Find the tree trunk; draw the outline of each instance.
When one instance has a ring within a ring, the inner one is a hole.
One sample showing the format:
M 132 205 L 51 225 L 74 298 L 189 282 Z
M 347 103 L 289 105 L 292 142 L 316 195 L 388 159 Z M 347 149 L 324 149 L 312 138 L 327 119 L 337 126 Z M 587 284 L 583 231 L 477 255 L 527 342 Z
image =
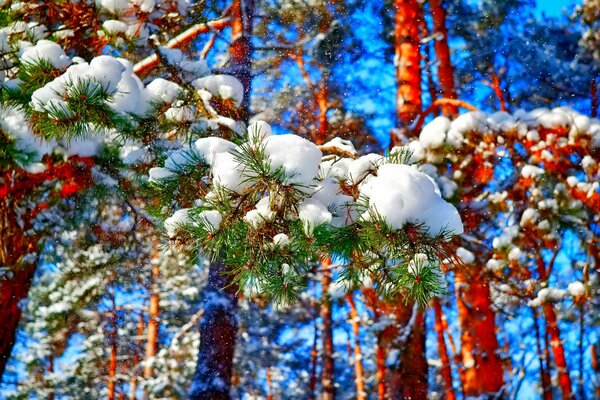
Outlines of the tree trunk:
M 0 322 L 0 362 L 0 383 L 15 342 L 18 325 L 21 318 L 22 311 L 18 304 L 26 298 L 35 270 L 35 264 L 25 264 L 11 269 L 11 278 L 0 278 Z
M 228 400 L 231 385 L 232 367 L 238 323 L 236 314 L 237 306 L 237 297 L 235 288 L 231 286 L 231 277 L 227 273 L 226 266 L 218 260 L 210 264 L 208 282 L 203 294 L 202 302 L 204 311 L 199 324 L 200 336 L 200 343 L 198 359 L 189 394 L 189 400 Z
M 23 259 L 30 253 L 35 251 L 35 240 L 24 234 L 25 229 L 21 228 L 18 222 L 19 218 L 15 213 L 16 204 L 8 198 L 0 199 L 0 266 L 9 268 L 8 272 L 4 273 L 0 277 L 0 383 L 16 339 L 16 334 L 22 311 L 20 304 L 26 297 L 34 275 L 36 267 L 35 262 L 27 262 Z
M 350 307 L 351 324 L 355 340 L 354 349 L 354 363 L 355 371 L 356 399 L 359 400 L 366 400 L 366 395 L 363 364 L 362 361 L 362 354 L 360 342 L 360 320 L 354 300 L 353 296 L 350 292 L 346 297 L 348 303 Z
M 425 354 L 425 341 L 426 337 L 424 311 L 420 307 L 409 305 L 397 307 L 396 316 L 396 322 L 400 324 L 400 329 L 391 344 L 389 354 L 394 354 L 394 358 L 388 355 L 389 386 L 389 393 L 392 399 L 426 399 L 428 391 L 428 366 Z
M 435 298 L 432 302 L 435 315 L 435 329 L 437 334 L 438 348 L 441 364 L 440 372 L 444 382 L 445 392 L 447 400 L 455 400 L 456 396 L 452 384 L 452 375 L 451 368 L 444 336 L 443 311 L 439 299 Z
M 573 395 L 571 382 L 565 356 L 565 351 L 560 337 L 560 333 L 555 312 L 554 307 L 551 303 L 545 303 L 543 306 L 543 310 L 547 323 L 546 328 L 550 338 L 550 345 L 552 349 L 555 364 L 558 371 L 558 376 L 559 384 L 564 399 L 572 399 Z
M 153 252 L 151 260 L 152 267 L 151 276 L 150 288 L 149 309 L 148 318 L 147 339 L 145 351 L 145 356 L 146 364 L 144 368 L 144 378 L 148 379 L 153 376 L 153 367 L 150 361 L 154 358 L 157 352 L 158 346 L 159 318 L 159 291 L 157 281 L 160 273 L 159 268 L 158 239 L 153 241 Z
M 451 63 L 450 50 L 448 43 L 448 31 L 446 25 L 446 13 L 441 0 L 430 0 L 431 11 L 433 19 L 434 29 L 434 33 L 438 36 L 434 42 L 434 47 L 438 62 L 438 78 L 442 96 L 443 98 L 457 99 L 454 82 L 454 70 Z M 448 104 L 442 106 L 442 111 L 445 116 L 455 116 L 459 109 L 453 105 Z
M 200 344 L 197 365 L 189 393 L 189 400 L 214 400 L 229 399 L 231 384 L 234 351 L 238 325 L 236 313 L 237 309 L 237 300 L 236 288 L 232 286 L 231 276 L 227 272 L 227 267 L 218 260 L 210 264 L 208 283 L 204 291 L 203 300 L 204 312 L 199 324 L 200 336 Z M 254 4 L 253 0 L 233 0 L 231 8 L 231 44 L 229 48 L 230 62 L 228 71 L 241 82 L 244 88 L 244 99 L 241 105 L 242 119 L 247 121 L 249 114 L 249 101 L 252 77 L 252 50 L 251 39 Z
M 476 270 L 467 280 L 464 272 L 457 270 L 455 280 L 457 291 L 458 313 L 461 330 L 461 348 L 464 380 L 463 384 L 464 396 L 498 398 L 503 389 L 504 381 L 502 363 L 498 355 L 498 343 L 496 335 L 495 315 L 491 308 L 490 292 L 488 286 Z
M 395 20 L 394 62 L 396 70 L 396 83 L 397 87 L 396 104 L 397 125 L 403 134 L 414 135 L 412 128 L 413 124 L 422 112 L 422 96 L 420 61 L 421 63 L 419 28 L 422 17 L 422 11 L 418 0 L 394 0 Z M 396 142 L 398 138 L 392 137 L 392 143 Z
M 322 331 L 321 335 L 322 339 L 323 352 L 322 355 L 323 361 L 321 381 L 322 389 L 321 400 L 332 400 L 335 398 L 334 363 L 333 355 L 334 351 L 333 341 L 332 320 L 332 306 L 331 297 L 329 293 L 329 289 L 331 282 L 331 272 L 328 270 L 331 261 L 327 260 L 320 264 L 324 267 L 323 276 L 321 281 L 322 287 L 321 315 L 322 325 Z

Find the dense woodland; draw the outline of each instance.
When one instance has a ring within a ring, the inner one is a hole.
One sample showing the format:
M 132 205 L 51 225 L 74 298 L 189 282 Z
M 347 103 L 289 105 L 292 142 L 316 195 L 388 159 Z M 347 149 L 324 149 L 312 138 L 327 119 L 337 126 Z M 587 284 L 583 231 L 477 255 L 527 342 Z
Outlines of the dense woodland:
M 550 17 L 535 0 L 24 0 L 0 0 L 0 399 L 324 399 L 599 399 L 600 395 L 600 131 L 598 87 L 600 70 L 600 0 L 583 0 Z

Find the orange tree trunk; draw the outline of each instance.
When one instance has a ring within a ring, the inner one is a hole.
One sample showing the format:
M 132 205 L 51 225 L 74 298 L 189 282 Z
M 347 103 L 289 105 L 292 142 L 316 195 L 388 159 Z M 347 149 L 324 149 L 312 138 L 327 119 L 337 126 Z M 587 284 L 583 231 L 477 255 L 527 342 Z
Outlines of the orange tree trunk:
M 35 240 L 25 235 L 18 222 L 18 217 L 15 213 L 16 204 L 8 198 L 2 198 L 0 202 L 0 266 L 9 267 L 9 271 L 0 277 L 0 381 L 14 345 L 17 329 L 22 313 L 19 303 L 26 298 L 35 270 L 35 263 L 24 261 L 24 257 L 35 250 Z
M 411 134 L 411 126 L 419 116 L 422 110 L 422 99 L 420 60 L 421 62 L 419 28 L 422 17 L 422 11 L 418 0 L 394 0 L 395 19 L 394 62 L 396 70 L 396 83 L 397 87 L 396 102 L 396 111 L 399 128 L 405 133 Z
M 461 328 L 461 348 L 463 368 L 463 387 L 465 396 L 483 396 L 497 394 L 502 390 L 504 382 L 502 363 L 498 355 L 498 343 L 496 335 L 495 315 L 491 308 L 490 292 L 488 286 L 480 275 L 476 272 L 467 279 L 463 271 L 456 271 L 455 284 L 457 288 L 458 315 Z
M 17 329 L 22 313 L 19 302 L 26 298 L 35 270 L 35 264 L 24 264 L 12 269 L 10 278 L 0 278 L 0 378 L 0 382 L 7 363 L 10 357 L 15 341 Z
M 434 47 L 438 62 L 438 78 L 442 96 L 445 98 L 455 99 L 456 95 L 454 83 L 454 70 L 451 62 L 449 45 L 448 44 L 448 31 L 446 25 L 446 12 L 442 4 L 442 0 L 430 0 L 431 11 L 433 19 L 434 29 L 434 33 L 439 36 L 434 42 Z M 458 111 L 456 106 L 448 104 L 442 106 L 443 115 L 456 115 Z
M 355 338 L 354 351 L 355 381 L 357 395 L 356 396 L 356 400 L 366 400 L 366 396 L 363 365 L 362 360 L 362 354 L 360 342 L 360 332 L 359 327 L 360 320 L 354 300 L 353 296 L 350 292 L 346 297 L 348 303 L 350 307 L 351 327 L 352 325 L 353 333 Z
M 573 398 L 573 395 L 571 382 L 565 356 L 565 351 L 561 341 L 559 328 L 557 322 L 556 314 L 553 306 L 550 302 L 543 305 L 543 310 L 547 323 L 547 331 L 550 337 L 550 343 L 554 359 L 558 373 L 558 382 L 564 399 L 569 399 Z
M 158 241 L 154 239 L 153 246 L 153 252 L 151 261 L 152 265 L 150 288 L 149 308 L 148 319 L 147 339 L 145 353 L 146 362 L 150 360 L 156 355 L 158 347 L 159 319 L 159 294 L 157 281 L 160 273 L 158 263 L 159 263 L 158 254 Z M 153 373 L 153 369 L 152 364 L 148 362 L 144 368 L 144 378 L 148 379 L 152 377 Z
M 325 268 L 321 282 L 322 284 L 321 316 L 322 324 L 322 329 L 321 333 L 323 350 L 322 358 L 323 360 L 321 381 L 322 389 L 321 400 L 333 400 L 335 397 L 334 370 L 334 364 L 333 355 L 334 351 L 333 342 L 331 298 L 329 293 L 329 289 L 331 281 L 331 273 L 328 268 L 330 264 L 329 260 L 322 262 L 322 265 Z
M 439 299 L 435 298 L 432 302 L 435 316 L 435 329 L 437 334 L 438 348 L 441 364 L 440 372 L 444 381 L 445 392 L 447 400 L 455 400 L 456 396 L 452 384 L 452 374 L 444 334 L 443 311 Z

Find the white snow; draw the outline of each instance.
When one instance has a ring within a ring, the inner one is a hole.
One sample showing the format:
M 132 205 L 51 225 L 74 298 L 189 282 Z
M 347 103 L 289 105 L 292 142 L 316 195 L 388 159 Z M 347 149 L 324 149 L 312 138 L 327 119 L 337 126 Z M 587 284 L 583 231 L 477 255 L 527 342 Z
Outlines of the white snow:
M 285 174 L 285 183 L 296 185 L 306 188 L 314 184 L 314 180 L 318 175 L 322 154 L 318 147 L 309 141 L 296 135 L 288 134 L 283 135 L 274 135 L 266 137 L 263 142 L 264 146 L 265 155 L 270 163 L 271 172 L 275 172 L 278 168 L 282 168 Z
M 66 54 L 60 45 L 54 42 L 47 40 L 40 40 L 35 45 L 24 50 L 21 56 L 21 61 L 24 63 L 29 63 L 34 64 L 42 60 L 48 60 L 56 69 L 63 69 L 68 67 L 71 63 L 71 59 Z
M 246 176 L 244 174 L 244 166 L 234 159 L 233 154 L 223 152 L 214 154 L 212 164 L 213 184 L 217 187 L 224 188 L 241 194 L 245 190 L 251 186 L 252 182 L 248 181 Z
M 178 209 L 171 217 L 167 218 L 164 222 L 164 226 L 167 233 L 170 238 L 175 237 L 178 229 L 183 225 L 189 223 L 189 211 L 188 207 L 183 209 Z
M 430 148 L 434 149 L 439 148 L 443 146 L 446 139 L 446 136 L 451 124 L 450 120 L 446 117 L 440 116 L 434 119 L 429 123 L 423 127 L 419 136 L 419 141 L 424 148 Z
M 284 247 L 290 244 L 290 240 L 288 236 L 287 235 L 283 233 L 278 233 L 280 234 L 276 234 L 273 238 L 273 244 L 278 246 L 280 247 Z
M 104 30 L 110 34 L 119 33 L 124 33 L 126 32 L 128 27 L 126 23 L 122 21 L 118 20 L 107 20 L 103 22 L 102 26 Z
M 214 210 L 202 210 L 198 215 L 199 220 L 207 231 L 211 233 L 215 233 L 219 228 L 222 221 L 222 215 L 218 211 Z
M 304 230 L 307 235 L 311 237 L 314 228 L 322 224 L 330 223 L 332 219 L 332 215 L 322 203 L 314 199 L 305 199 L 298 207 L 298 212 L 299 218 L 303 223 Z
M 210 166 L 214 161 L 216 155 L 222 153 L 226 153 L 236 148 L 236 145 L 233 143 L 224 139 L 216 137 L 208 137 L 204 138 L 200 138 L 194 142 L 194 146 L 196 150 Z
M 579 297 L 584 295 L 586 290 L 585 286 L 582 282 L 578 281 L 575 281 L 570 283 L 567 287 L 567 291 L 570 296 L 575 297 Z
M 244 88 L 241 82 L 236 78 L 230 75 L 212 75 L 200 78 L 193 81 L 192 84 L 197 90 L 205 90 L 209 92 L 213 95 L 218 96 L 224 99 L 231 99 L 238 105 L 242 103 L 244 96 Z
M 475 260 L 475 254 L 470 251 L 462 247 L 458 247 L 456 251 L 456 255 L 466 264 L 473 264 Z
M 544 173 L 544 171 L 542 168 L 532 165 L 524 165 L 521 171 L 521 175 L 525 178 L 529 178 L 532 179 Z
M 378 154 L 373 153 L 362 156 L 351 162 L 348 167 L 348 179 L 350 183 L 355 184 L 362 180 L 368 174 L 370 170 L 376 169 L 376 167 L 380 164 L 383 157 Z
M 556 302 L 560 301 L 564 299 L 566 295 L 566 291 L 561 289 L 546 287 L 538 291 L 537 297 L 529 302 L 529 305 L 533 307 L 537 307 L 550 302 Z
M 328 142 L 318 147 L 323 151 L 330 149 L 340 151 L 349 154 L 353 156 L 357 154 L 357 152 L 353 144 L 350 140 L 346 140 L 336 137 Z
M 176 98 L 182 94 L 183 90 L 179 85 L 173 82 L 166 80 L 162 78 L 155 79 L 146 86 L 145 95 L 148 96 L 148 101 L 160 101 L 171 104 Z
M 272 221 L 275 217 L 275 213 L 270 207 L 270 199 L 268 196 L 263 198 L 256 204 L 256 208 L 247 212 L 247 213 L 244 217 L 245 221 L 255 228 L 261 227 L 265 222 Z
M 149 170 L 149 181 L 152 182 L 156 182 L 172 177 L 176 175 L 176 173 L 166 168 L 160 167 L 154 167 Z
M 436 235 L 445 230 L 454 234 L 459 234 L 463 232 L 463 225 L 457 210 L 454 206 L 442 199 L 439 189 L 431 177 L 419 171 L 416 167 L 398 164 L 385 164 L 378 168 L 376 177 L 374 177 L 361 187 L 361 195 L 368 199 L 368 210 L 361 216 L 366 220 L 371 220 L 371 213 L 378 213 L 394 229 L 400 229 L 408 222 L 422 224 L 424 229 L 431 235 Z

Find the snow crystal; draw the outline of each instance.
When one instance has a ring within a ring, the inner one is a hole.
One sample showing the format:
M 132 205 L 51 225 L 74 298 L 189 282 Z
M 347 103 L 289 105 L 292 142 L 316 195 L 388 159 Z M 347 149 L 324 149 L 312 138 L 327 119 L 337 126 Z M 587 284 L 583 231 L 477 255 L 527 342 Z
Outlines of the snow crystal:
M 456 251 L 456 255 L 466 264 L 473 264 L 475 260 L 475 254 L 470 251 L 462 247 L 458 247 Z
M 242 103 L 244 96 L 244 88 L 241 82 L 235 77 L 228 75 L 212 75 L 194 80 L 191 84 L 198 90 L 205 90 L 209 92 L 213 95 L 219 96 L 224 99 L 231 99 L 238 105 Z
M 287 235 L 283 233 L 278 233 L 280 234 L 276 234 L 273 238 L 273 244 L 282 247 L 289 245 L 290 241 L 289 237 Z
M 520 226 L 523 227 L 527 226 L 527 225 L 535 223 L 539 218 L 539 212 L 536 210 L 531 208 L 527 208 L 523 213 L 520 220 Z
M 30 63 L 34 64 L 42 60 L 48 60 L 55 68 L 60 69 L 67 68 L 71 63 L 71 59 L 66 54 L 60 45 L 54 42 L 47 40 L 40 40 L 33 46 L 26 49 L 21 56 L 21 61 L 24 63 Z
M 322 154 L 318 147 L 309 141 L 296 135 L 290 134 L 283 135 L 274 135 L 266 137 L 264 141 L 263 140 L 265 155 L 270 163 L 272 173 L 281 167 L 285 174 L 285 183 L 307 187 L 312 185 L 319 172 L 319 165 L 321 160 Z
M 189 208 L 179 209 L 170 217 L 164 221 L 164 226 L 167 233 L 170 238 L 174 238 L 178 229 L 183 225 L 187 224 L 189 221 L 189 211 Z
M 220 153 L 225 153 L 232 150 L 237 146 L 231 142 L 221 138 L 215 137 L 208 137 L 206 138 L 202 138 L 195 141 L 194 146 L 196 150 L 209 165 L 212 165 L 214 161 L 216 155 Z
M 348 167 L 348 179 L 351 183 L 355 184 L 362 180 L 368 174 L 370 170 L 375 169 L 380 163 L 383 157 L 380 155 L 373 153 L 362 156 L 351 162 Z
M 525 178 L 529 178 L 532 179 L 544 173 L 544 171 L 542 168 L 532 165 L 524 165 L 521 171 L 521 175 Z
M 443 146 L 446 138 L 446 135 L 450 127 L 451 122 L 448 118 L 443 116 L 439 116 L 432 120 L 431 122 L 424 126 L 419 136 L 419 141 L 424 148 L 429 148 L 434 149 L 439 148 Z
M 314 199 L 305 199 L 298 207 L 299 218 L 303 223 L 305 233 L 309 236 L 311 235 L 315 227 L 326 223 L 330 223 L 332 219 L 332 215 L 322 203 Z
M 263 140 L 267 137 L 272 135 L 272 130 L 270 125 L 264 121 L 258 120 L 248 126 L 248 131 L 249 141 L 253 141 L 254 139 Z
M 529 302 L 529 306 L 535 307 L 543 305 L 544 303 L 561 301 L 565 298 L 566 294 L 565 290 L 555 288 L 547 287 L 548 288 L 543 288 L 538 292 L 537 297 Z
M 213 182 L 215 186 L 227 189 L 241 194 L 241 193 L 252 185 L 244 174 L 244 167 L 236 160 L 232 154 L 228 153 L 216 153 L 213 158 L 212 168 Z
M 117 20 L 106 20 L 102 25 L 103 29 L 110 34 L 118 33 L 122 33 L 126 32 L 128 27 L 127 24 L 121 21 Z
M 199 219 L 206 230 L 211 233 L 215 233 L 219 228 L 222 221 L 222 215 L 218 211 L 214 210 L 203 210 L 198 215 Z
M 567 287 L 567 291 L 570 296 L 575 297 L 579 297 L 584 295 L 586 290 L 585 286 L 582 282 L 578 281 L 575 281 L 570 283 Z
M 362 215 L 365 220 L 370 220 L 373 212 L 379 214 L 394 229 L 400 229 L 408 222 L 423 224 L 424 229 L 432 235 L 436 235 L 445 230 L 454 234 L 459 234 L 463 232 L 463 225 L 457 210 L 454 206 L 442 199 L 438 188 L 433 179 L 413 166 L 398 164 L 385 164 L 378 168 L 377 175 L 361 187 L 361 196 L 368 198 L 369 210 Z
M 173 82 L 166 80 L 162 78 L 158 78 L 147 84 L 145 94 L 149 97 L 148 101 L 161 101 L 167 103 L 171 103 L 179 96 L 180 96 L 183 90 L 179 85 Z
M 336 137 L 331 140 L 323 145 L 319 146 L 320 149 L 324 151 L 327 149 L 333 149 L 353 155 L 357 154 L 356 150 L 353 144 L 350 140 L 346 140 Z
M 152 182 L 158 182 L 158 181 L 172 177 L 176 175 L 176 173 L 166 168 L 160 167 L 154 167 L 149 170 L 149 181 Z
M 342 194 L 338 181 L 332 178 L 326 178 L 316 186 L 312 198 L 318 200 L 330 210 L 333 214 L 332 225 L 339 227 L 348 225 L 354 221 L 356 216 L 356 211 L 354 207 L 354 201 L 352 197 Z
M 262 199 L 256 204 L 256 208 L 247 212 L 243 219 L 255 228 L 258 228 L 268 221 L 272 221 L 275 217 L 275 213 L 270 207 L 270 198 L 267 196 Z

